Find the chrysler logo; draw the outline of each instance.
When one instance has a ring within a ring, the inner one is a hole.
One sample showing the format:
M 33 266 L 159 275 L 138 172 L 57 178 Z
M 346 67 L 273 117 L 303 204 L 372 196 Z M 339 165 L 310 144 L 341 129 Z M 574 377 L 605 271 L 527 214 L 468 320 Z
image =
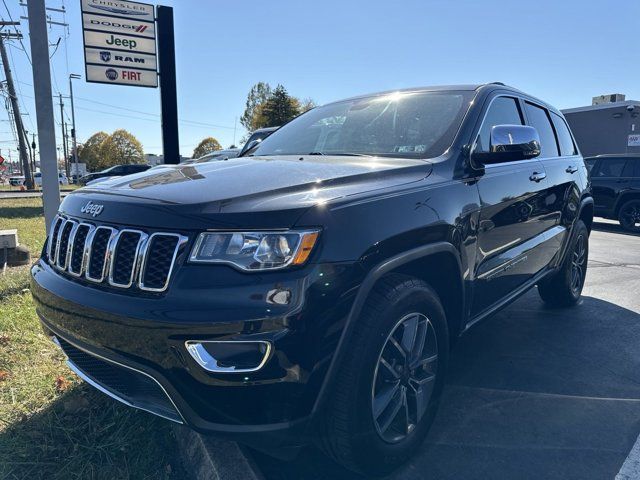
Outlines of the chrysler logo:
M 105 207 L 101 204 L 95 204 L 90 201 L 80 209 L 81 213 L 85 213 L 93 216 L 94 217 L 100 215 L 104 208 Z

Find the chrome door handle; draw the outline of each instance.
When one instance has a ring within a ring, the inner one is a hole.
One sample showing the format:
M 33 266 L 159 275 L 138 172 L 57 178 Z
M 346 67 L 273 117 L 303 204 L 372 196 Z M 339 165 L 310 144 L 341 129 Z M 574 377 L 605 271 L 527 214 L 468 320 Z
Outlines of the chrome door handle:
M 529 177 L 530 181 L 539 182 L 547 177 L 545 172 L 533 172 L 531 176 Z
M 568 166 L 565 171 L 568 173 L 572 174 L 578 171 L 578 168 L 576 166 L 570 165 L 572 166 Z

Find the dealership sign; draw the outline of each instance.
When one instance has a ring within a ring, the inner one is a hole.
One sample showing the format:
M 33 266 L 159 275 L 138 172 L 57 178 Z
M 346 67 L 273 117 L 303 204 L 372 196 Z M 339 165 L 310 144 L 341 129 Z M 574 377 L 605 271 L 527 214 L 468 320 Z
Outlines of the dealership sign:
M 632 146 L 636 147 L 640 146 L 640 134 L 630 134 L 632 135 L 628 135 L 628 146 Z
M 153 5 L 127 1 L 113 0 L 81 0 L 86 77 L 87 82 L 153 87 L 158 86 L 156 47 L 156 37 L 155 14 Z

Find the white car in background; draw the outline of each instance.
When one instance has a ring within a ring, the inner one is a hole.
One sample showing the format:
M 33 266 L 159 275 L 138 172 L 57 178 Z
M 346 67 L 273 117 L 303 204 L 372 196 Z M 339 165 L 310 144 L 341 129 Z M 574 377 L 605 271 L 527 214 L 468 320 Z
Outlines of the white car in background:
M 37 171 L 34 175 L 34 180 L 36 188 L 37 187 L 41 187 L 42 185 L 42 173 Z M 58 174 L 59 184 L 62 185 L 69 185 L 69 181 L 65 173 L 60 173 Z

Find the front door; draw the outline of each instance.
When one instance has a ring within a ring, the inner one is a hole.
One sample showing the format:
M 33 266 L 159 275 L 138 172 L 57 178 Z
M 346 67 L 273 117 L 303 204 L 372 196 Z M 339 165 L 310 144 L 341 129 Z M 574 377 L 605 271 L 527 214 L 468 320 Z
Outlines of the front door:
M 471 315 L 477 316 L 505 297 L 534 276 L 543 266 L 539 251 L 546 239 L 545 231 L 548 227 L 546 200 L 546 171 L 538 158 L 485 166 L 485 172 L 477 182 L 481 204 L 477 243 L 478 247 L 475 274 L 476 278 Z M 500 95 L 492 100 L 479 131 L 474 149 L 484 151 L 488 149 L 491 128 L 496 125 L 511 124 L 525 124 L 520 99 Z

